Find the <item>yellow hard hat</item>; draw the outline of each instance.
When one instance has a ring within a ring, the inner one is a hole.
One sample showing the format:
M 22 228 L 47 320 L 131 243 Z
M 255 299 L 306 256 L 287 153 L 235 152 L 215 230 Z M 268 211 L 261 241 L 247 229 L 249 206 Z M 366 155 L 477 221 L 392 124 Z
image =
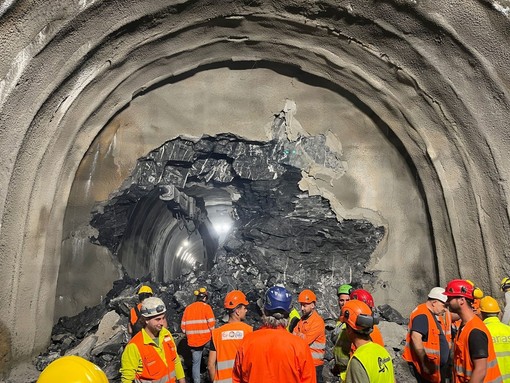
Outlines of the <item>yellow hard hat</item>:
M 138 292 L 138 294 L 147 293 L 149 294 L 153 294 L 153 290 L 148 286 L 144 285 L 142 286 L 141 286 Z
M 489 296 L 486 296 L 480 300 L 480 311 L 487 313 L 498 313 L 501 311 L 498 302 L 493 297 Z
M 508 288 L 510 288 L 510 278 L 508 277 L 504 277 L 501 282 L 500 286 L 502 291 L 504 291 Z
M 79 356 L 64 356 L 52 362 L 46 367 L 38 378 L 37 383 L 108 383 L 108 380 L 104 372 L 97 366 L 91 362 Z

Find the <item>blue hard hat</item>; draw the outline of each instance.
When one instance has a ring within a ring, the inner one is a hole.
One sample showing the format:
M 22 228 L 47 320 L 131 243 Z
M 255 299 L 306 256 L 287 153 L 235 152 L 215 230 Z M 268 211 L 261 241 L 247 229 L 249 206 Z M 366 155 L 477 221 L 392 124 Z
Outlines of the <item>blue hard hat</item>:
M 268 311 L 275 311 L 280 310 L 285 312 L 289 314 L 291 310 L 292 296 L 284 287 L 280 286 L 273 286 L 266 291 L 265 298 L 264 309 Z

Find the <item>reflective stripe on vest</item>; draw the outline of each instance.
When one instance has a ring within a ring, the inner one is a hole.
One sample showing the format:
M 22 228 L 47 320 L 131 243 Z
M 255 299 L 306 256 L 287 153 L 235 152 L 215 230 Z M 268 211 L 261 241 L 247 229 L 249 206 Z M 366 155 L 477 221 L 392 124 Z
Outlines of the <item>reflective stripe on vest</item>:
M 186 334 L 188 345 L 191 347 L 199 347 L 205 345 L 211 338 L 211 332 L 214 328 L 215 320 L 213 312 L 210 306 L 204 302 L 200 301 L 197 301 L 187 306 L 182 317 L 181 326 L 182 331 Z
M 496 317 L 487 317 L 484 321 L 492 337 L 496 357 L 501 375 L 503 381 L 510 381 L 510 327 L 500 322 L 500 320 Z
M 307 319 L 301 318 L 297 325 L 294 329 L 293 333 L 308 342 L 311 340 L 309 336 L 315 337 L 309 346 L 314 363 L 314 366 L 319 366 L 324 364 L 324 358 L 326 345 L 325 328 L 324 320 L 319 315 L 316 311 L 313 311 Z
M 434 318 L 434 314 L 428 309 L 426 304 L 424 303 L 417 306 L 410 316 L 406 338 L 406 342 L 403 355 L 403 359 L 413 364 L 421 377 L 427 381 L 439 383 L 441 381 L 440 372 L 440 331 Z M 427 341 L 423 341 L 424 350 L 427 356 L 434 364 L 434 370 L 432 374 L 426 374 L 421 365 L 412 345 L 411 332 L 413 321 L 418 315 L 425 315 L 427 319 L 428 331 Z
M 469 381 L 474 367 L 469 352 L 469 335 L 474 328 L 484 332 L 488 339 L 488 347 L 487 370 L 484 383 L 499 383 L 503 382 L 497 361 L 492 338 L 489 331 L 486 326 L 479 317 L 475 316 L 468 321 L 457 335 L 455 339 L 453 362 L 454 366 L 454 383 L 464 383 Z
M 144 338 L 145 330 L 140 331 L 133 337 L 129 343 L 134 343 L 139 351 L 142 363 L 142 371 L 136 373 L 136 379 L 141 382 L 174 383 L 176 380 L 175 365 L 174 361 L 177 356 L 175 344 L 169 331 L 165 329 L 161 329 L 162 333 L 159 338 L 159 342 L 164 352 L 165 362 L 157 352 L 155 343 L 146 344 Z

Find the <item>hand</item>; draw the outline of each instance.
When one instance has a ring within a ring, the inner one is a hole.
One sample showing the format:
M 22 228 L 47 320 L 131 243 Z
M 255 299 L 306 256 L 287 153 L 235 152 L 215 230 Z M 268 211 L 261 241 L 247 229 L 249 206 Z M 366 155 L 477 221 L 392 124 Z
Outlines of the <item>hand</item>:
M 436 367 L 434 362 L 430 359 L 426 357 L 425 357 L 424 361 L 423 370 L 426 374 L 431 375 L 434 373 Z

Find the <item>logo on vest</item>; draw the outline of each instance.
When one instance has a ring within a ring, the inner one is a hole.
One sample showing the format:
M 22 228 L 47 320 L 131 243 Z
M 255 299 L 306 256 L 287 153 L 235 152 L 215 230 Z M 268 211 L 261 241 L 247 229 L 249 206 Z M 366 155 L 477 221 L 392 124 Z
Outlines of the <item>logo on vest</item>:
M 244 331 L 242 330 L 238 330 L 232 331 L 234 330 L 230 331 L 225 331 L 221 333 L 221 339 L 224 340 L 240 340 L 244 338 Z
M 391 358 L 384 358 L 378 357 L 379 374 L 389 370 L 386 364 L 391 361 Z

